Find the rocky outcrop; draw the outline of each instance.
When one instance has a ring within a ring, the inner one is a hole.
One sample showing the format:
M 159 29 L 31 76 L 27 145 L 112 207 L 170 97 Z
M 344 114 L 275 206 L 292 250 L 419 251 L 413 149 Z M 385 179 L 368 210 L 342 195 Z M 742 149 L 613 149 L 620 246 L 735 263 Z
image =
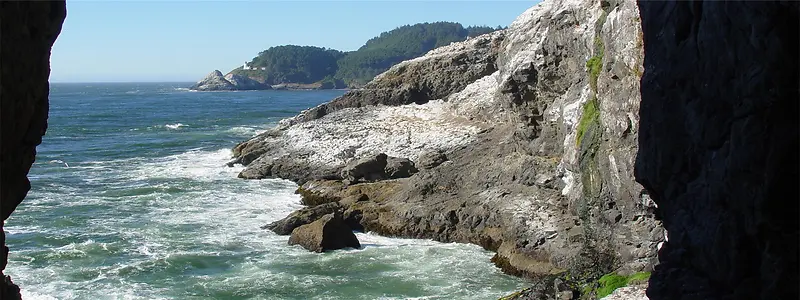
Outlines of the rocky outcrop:
M 546 0 L 519 16 L 509 28 L 433 50 L 425 56 L 396 65 L 364 87 L 281 122 L 277 128 L 242 143 L 234 149 L 235 162 L 248 165 L 241 175 L 246 178 L 286 177 L 301 184 L 315 182 L 316 186 L 334 186 L 320 182 L 336 182 L 337 189 L 317 189 L 305 185 L 305 192 L 326 199 L 337 199 L 345 219 L 354 220 L 366 230 L 388 235 L 474 243 L 497 252 L 493 261 L 508 273 L 549 280 L 542 292 L 550 295 L 579 293 L 578 281 L 595 279 L 612 271 L 627 272 L 649 270 L 656 261 L 656 250 L 665 235 L 653 213 L 655 206 L 632 176 L 638 136 L 639 83 L 643 54 L 638 9 L 634 1 Z M 419 171 L 407 178 L 343 185 L 340 171 L 347 165 L 376 153 L 411 160 Z
M 6 266 L 9 249 L 5 244 L 5 233 L 2 229 L 4 221 L 8 218 L 25 197 L 30 188 L 30 183 L 26 176 L 35 158 L 36 146 L 40 144 L 47 127 L 49 83 L 49 61 L 51 48 L 59 33 L 66 14 L 65 1 L 41 2 L 3 1 L 0 5 L 0 68 L 1 126 L 2 131 L 0 147 L 0 175 L 0 214 L 2 218 L 0 225 L 0 244 L 3 248 L 0 252 L 0 299 L 20 299 L 19 288 L 2 272 Z
M 428 151 L 424 152 L 418 157 L 418 161 L 417 165 L 422 169 L 431 169 L 436 167 L 447 161 L 446 155 L 440 150 L 436 150 L 432 151 Z
M 225 75 L 224 79 L 231 83 L 237 90 L 267 90 L 272 89 L 270 85 L 267 85 L 252 79 L 248 77 L 236 74 L 228 73 L 230 74 Z
M 377 181 L 386 179 L 385 170 L 387 163 L 387 155 L 384 153 L 380 153 L 375 155 L 368 155 L 360 159 L 351 162 L 344 166 L 341 172 L 341 176 L 347 185 L 348 184 L 357 183 L 361 181 L 368 182 Z
M 225 90 L 234 90 L 236 89 L 233 84 L 226 79 L 222 73 L 218 70 L 214 70 L 189 89 L 204 91 Z
M 796 2 L 720 2 L 716 1 L 670 2 L 640 1 L 645 56 L 641 90 L 639 154 L 636 163 L 636 177 L 657 205 L 669 238 L 660 251 L 660 263 L 652 274 L 648 294 L 651 299 L 798 299 L 798 243 L 799 237 L 798 152 L 799 75 L 798 46 L 800 5 Z
M 244 76 L 233 74 L 223 75 L 219 70 L 215 70 L 191 87 L 192 90 L 205 91 L 221 91 L 244 90 L 267 90 L 272 89 L 270 85 L 263 84 L 259 82 Z
M 285 218 L 275 222 L 265 225 L 262 229 L 268 229 L 280 235 L 288 235 L 295 229 L 299 227 L 313 222 L 325 215 L 333 213 L 340 213 L 342 210 L 342 206 L 337 202 L 328 203 L 307 207 L 294 212 Z
M 310 251 L 317 252 L 321 252 L 346 248 L 360 248 L 361 246 L 358 240 L 349 227 L 344 222 L 339 214 L 331 213 L 323 216 L 312 223 L 300 226 L 292 231 L 288 244 L 291 245 L 299 245 Z
M 386 177 L 390 179 L 396 179 L 409 177 L 418 172 L 414 162 L 406 158 L 389 157 L 387 160 L 387 163 L 384 170 Z

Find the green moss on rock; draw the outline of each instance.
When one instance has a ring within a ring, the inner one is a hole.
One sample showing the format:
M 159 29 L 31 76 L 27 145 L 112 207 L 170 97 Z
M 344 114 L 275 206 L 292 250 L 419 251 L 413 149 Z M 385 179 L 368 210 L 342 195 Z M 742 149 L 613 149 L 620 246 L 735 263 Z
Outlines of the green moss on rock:
M 583 105 L 582 115 L 578 125 L 576 139 L 576 145 L 580 145 L 583 139 L 585 134 L 590 126 L 599 125 L 599 118 L 600 114 L 598 102 L 597 98 L 593 96 L 592 98 Z
M 615 273 L 607 274 L 598 279 L 596 286 L 596 289 L 590 289 L 590 294 L 593 291 L 597 299 L 605 297 L 611 294 L 616 289 L 627 286 L 631 284 L 637 284 L 646 282 L 649 279 L 651 272 L 640 272 L 628 276 L 620 275 Z M 587 292 L 585 288 L 583 292 Z

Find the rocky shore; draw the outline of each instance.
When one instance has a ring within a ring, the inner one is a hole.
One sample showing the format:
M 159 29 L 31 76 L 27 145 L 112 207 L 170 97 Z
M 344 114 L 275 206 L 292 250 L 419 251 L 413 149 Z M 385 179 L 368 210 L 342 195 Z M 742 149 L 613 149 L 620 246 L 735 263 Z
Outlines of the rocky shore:
M 614 270 L 621 273 L 650 269 L 658 247 L 661 261 L 652 274 L 647 292 L 650 299 L 797 299 L 798 263 L 798 90 L 798 4 L 790 2 L 640 1 L 639 8 L 631 1 L 546 0 L 519 17 L 509 29 L 431 51 L 428 55 L 396 66 L 365 87 L 284 121 L 280 127 L 236 146 L 234 163 L 248 164 L 242 178 L 286 177 L 302 184 L 298 191 L 308 207 L 266 227 L 284 235 L 303 225 L 323 225 L 339 216 L 348 228 L 377 231 L 384 234 L 476 243 L 497 251 L 494 261 L 511 273 L 544 279 L 508 299 L 573 299 L 584 296 L 573 282 Z M 31 188 L 27 176 L 47 125 L 49 54 L 66 14 L 64 1 L 51 2 L 2 2 L 2 73 L 2 216 L 5 221 Z M 20 299 L 19 287 L 0 272 L 0 299 Z M 641 286 L 616 290 L 611 297 L 641 298 Z M 633 180 L 633 157 L 638 143 L 637 176 L 654 198 Z M 327 243 L 311 234 L 304 245 L 324 250 Z M 9 250 L 4 244 L 0 256 L 0 271 L 5 270 Z M 669 230 L 669 242 L 653 211 Z M 5 232 L 0 229 L 0 242 L 5 242 Z M 227 78 L 220 86 L 234 85 Z M 648 53 L 643 67 L 643 47 Z
M 239 176 L 246 179 L 283 178 L 297 182 L 306 207 L 283 220 L 266 226 L 279 234 L 289 234 L 295 228 L 332 213 L 341 214 L 352 229 L 371 231 L 386 235 L 474 243 L 496 252 L 493 261 L 507 273 L 528 277 L 590 279 L 614 271 L 625 273 L 650 270 L 656 262 L 656 251 L 666 234 L 653 214 L 654 204 L 633 177 L 638 128 L 639 86 L 643 54 L 638 8 L 634 1 L 603 1 L 547 0 L 521 14 L 509 28 L 432 50 L 422 57 L 400 63 L 361 88 L 281 122 L 278 127 L 235 146 L 233 163 L 248 166 Z M 393 172 L 388 162 L 404 161 L 415 171 Z M 373 164 L 359 169 L 361 163 Z

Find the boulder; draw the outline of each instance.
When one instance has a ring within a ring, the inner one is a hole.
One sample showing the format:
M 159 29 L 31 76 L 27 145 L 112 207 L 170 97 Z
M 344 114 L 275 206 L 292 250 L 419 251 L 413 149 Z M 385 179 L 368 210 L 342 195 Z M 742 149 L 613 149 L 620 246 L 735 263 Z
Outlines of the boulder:
M 269 90 L 273 88 L 270 85 L 259 82 L 248 77 L 236 74 L 229 73 L 223 77 L 233 85 L 234 85 L 236 89 L 241 90 Z
M 420 155 L 416 164 L 420 169 L 431 169 L 436 167 L 448 160 L 447 156 L 441 151 L 437 150 L 427 151 Z
M 387 157 L 387 163 L 384 169 L 386 176 L 390 179 L 404 178 L 409 177 L 418 172 L 418 170 L 413 162 L 407 158 Z
M 295 193 L 302 195 L 301 203 L 308 206 L 314 206 L 333 202 L 337 202 L 341 200 L 341 198 L 338 194 L 344 186 L 341 181 L 329 180 L 313 180 L 305 183 L 298 188 Z
M 387 155 L 383 153 L 380 153 L 376 155 L 372 155 L 356 160 L 350 162 L 341 170 L 341 176 L 347 183 L 352 184 L 360 182 L 371 182 L 386 179 L 386 174 L 385 169 L 387 165 Z
M 345 223 L 340 214 L 332 213 L 324 216 L 310 224 L 303 225 L 293 230 L 289 241 L 289 245 L 299 245 L 308 250 L 315 252 L 321 252 L 346 248 L 360 248 L 361 246 L 358 240 L 351 230 Z
M 203 91 L 226 90 L 237 90 L 236 86 L 227 80 L 219 70 L 215 70 L 199 81 L 193 86 L 189 89 Z
M 262 229 L 268 229 L 280 235 L 288 235 L 292 233 L 294 229 L 313 222 L 328 214 L 337 213 L 341 212 L 342 206 L 337 202 L 332 202 L 310 207 L 306 207 L 294 212 L 283 219 L 273 222 L 262 227 Z

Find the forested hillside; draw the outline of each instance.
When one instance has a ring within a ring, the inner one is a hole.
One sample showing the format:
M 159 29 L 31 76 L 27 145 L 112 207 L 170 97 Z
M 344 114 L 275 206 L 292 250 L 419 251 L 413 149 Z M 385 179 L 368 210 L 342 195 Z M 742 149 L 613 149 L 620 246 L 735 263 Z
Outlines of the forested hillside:
M 501 29 L 484 26 L 463 27 L 460 23 L 446 22 L 436 22 L 402 26 L 370 39 L 356 51 L 346 52 L 321 47 L 288 45 L 272 47 L 260 53 L 247 64 L 253 70 L 244 70 L 241 66 L 231 72 L 243 75 L 271 85 L 286 83 L 311 84 L 318 83 L 320 88 L 343 88 L 363 85 L 377 75 L 399 62 L 420 56 L 435 48 L 468 38 Z

